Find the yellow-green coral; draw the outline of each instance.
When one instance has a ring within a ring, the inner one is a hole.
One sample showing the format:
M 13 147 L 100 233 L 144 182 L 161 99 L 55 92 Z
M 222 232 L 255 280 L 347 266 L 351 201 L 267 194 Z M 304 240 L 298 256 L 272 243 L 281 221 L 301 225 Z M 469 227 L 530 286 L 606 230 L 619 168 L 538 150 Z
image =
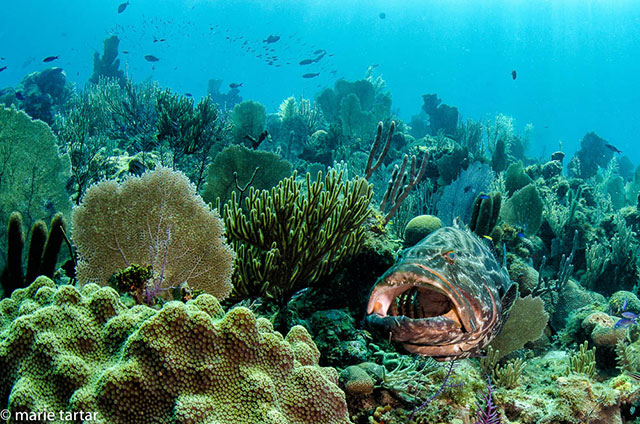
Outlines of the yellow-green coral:
M 579 352 L 576 353 L 569 358 L 569 365 L 567 370 L 569 374 L 572 373 L 585 374 L 590 377 L 594 377 L 596 364 L 595 357 L 595 347 L 591 349 L 588 349 L 588 342 L 586 341 L 580 345 Z
M 306 194 L 302 189 L 302 184 L 296 181 L 296 174 L 282 181 L 269 191 L 251 189 L 245 199 L 246 213 L 234 198 L 224 206 L 224 217 L 227 235 L 237 253 L 236 270 L 233 277 L 234 297 L 271 296 L 284 306 L 292 295 L 302 288 L 312 286 L 322 278 L 333 272 L 358 250 L 365 232 L 362 225 L 369 215 L 368 207 L 371 199 L 371 187 L 362 177 L 352 181 L 343 182 L 341 173 L 330 171 L 323 180 L 321 173 L 313 184 L 310 174 L 306 174 Z
M 79 291 L 71 286 L 56 287 L 51 280 L 41 276 L 29 288 L 16 290 L 11 298 L 0 301 L 0 399 L 7 399 L 9 411 L 96 411 L 99 423 L 168 423 L 207 422 L 224 424 L 287 423 L 349 424 L 344 394 L 337 386 L 336 370 L 317 366 L 319 354 L 304 327 L 294 327 L 286 338 L 274 331 L 268 321 L 254 316 L 247 308 L 238 307 L 225 314 L 215 297 L 204 294 L 186 303 L 169 301 L 160 311 L 141 305 L 126 309 L 113 289 L 89 284 Z

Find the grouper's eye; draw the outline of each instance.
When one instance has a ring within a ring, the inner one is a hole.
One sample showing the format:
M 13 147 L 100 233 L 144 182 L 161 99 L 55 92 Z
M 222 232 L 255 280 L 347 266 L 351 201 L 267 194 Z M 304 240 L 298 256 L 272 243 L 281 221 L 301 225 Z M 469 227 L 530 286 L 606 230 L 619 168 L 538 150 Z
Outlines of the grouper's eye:
M 443 257 L 447 263 L 451 264 L 451 265 L 455 263 L 456 256 L 453 250 L 450 250 L 442 254 Z

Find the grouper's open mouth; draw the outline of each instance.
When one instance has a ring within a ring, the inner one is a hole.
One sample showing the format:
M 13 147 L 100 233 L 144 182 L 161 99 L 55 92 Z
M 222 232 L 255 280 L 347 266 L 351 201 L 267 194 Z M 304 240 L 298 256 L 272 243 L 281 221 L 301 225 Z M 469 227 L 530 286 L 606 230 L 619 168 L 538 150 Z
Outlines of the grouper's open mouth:
M 420 264 L 405 264 L 388 272 L 372 291 L 367 308 L 368 315 L 367 322 L 376 327 L 381 327 L 392 333 L 394 340 L 407 344 L 428 345 L 447 344 L 476 329 L 472 305 L 469 304 L 468 297 L 436 271 Z

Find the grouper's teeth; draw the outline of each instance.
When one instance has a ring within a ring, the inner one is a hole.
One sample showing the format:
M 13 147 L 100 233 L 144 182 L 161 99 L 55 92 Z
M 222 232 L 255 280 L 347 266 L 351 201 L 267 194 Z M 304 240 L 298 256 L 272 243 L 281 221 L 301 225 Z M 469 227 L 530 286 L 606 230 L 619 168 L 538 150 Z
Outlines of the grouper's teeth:
M 389 309 L 387 313 L 392 316 L 397 316 L 399 315 L 398 308 L 398 298 L 396 297 L 391 303 Z

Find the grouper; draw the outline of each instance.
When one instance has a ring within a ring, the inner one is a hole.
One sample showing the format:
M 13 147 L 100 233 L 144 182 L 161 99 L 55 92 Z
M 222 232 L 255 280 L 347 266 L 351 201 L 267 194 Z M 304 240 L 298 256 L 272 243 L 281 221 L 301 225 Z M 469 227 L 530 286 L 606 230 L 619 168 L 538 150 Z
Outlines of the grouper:
M 464 228 L 454 227 L 444 227 L 431 233 L 416 245 L 404 251 L 398 260 L 376 283 L 371 292 L 367 309 L 367 323 L 399 343 L 409 352 L 432 357 L 439 361 L 459 359 L 477 355 L 501 331 L 510 309 L 518 294 L 518 285 L 512 282 L 506 270 L 497 261 L 494 255 L 485 242 Z

